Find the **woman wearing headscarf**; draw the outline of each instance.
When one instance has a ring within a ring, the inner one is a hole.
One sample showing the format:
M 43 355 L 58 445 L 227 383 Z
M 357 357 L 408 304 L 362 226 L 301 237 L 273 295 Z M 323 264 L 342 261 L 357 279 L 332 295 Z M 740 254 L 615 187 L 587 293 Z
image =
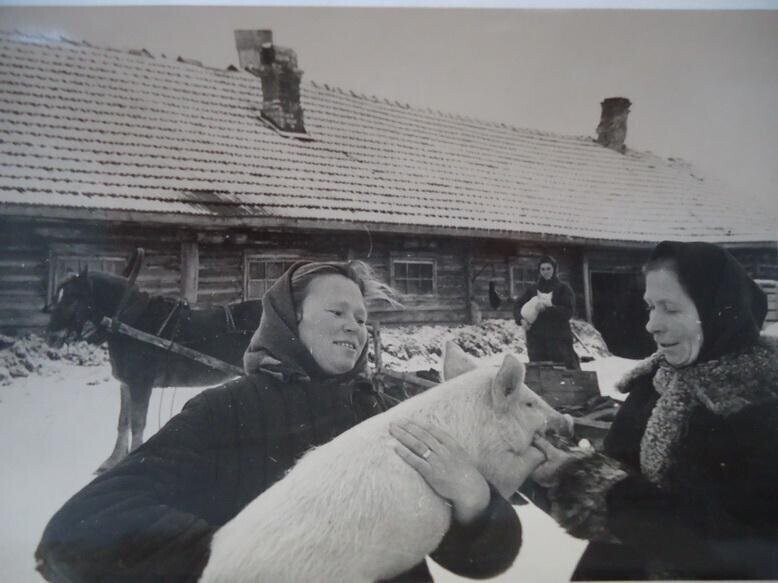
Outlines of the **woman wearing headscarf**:
M 556 260 L 549 256 L 542 256 L 538 262 L 538 281 L 527 288 L 522 296 L 518 299 L 514 308 L 514 314 L 517 324 L 522 325 L 526 331 L 526 337 L 529 360 L 533 362 L 547 361 L 563 363 L 569 369 L 580 369 L 580 362 L 574 349 L 570 320 L 573 314 L 575 298 L 572 288 L 558 279 L 558 268 Z
M 166 581 L 198 581 L 207 563 L 213 534 L 260 494 L 281 478 L 308 449 L 321 445 L 386 408 L 365 377 L 367 353 L 367 300 L 390 299 L 388 288 L 374 279 L 365 263 L 299 263 L 290 268 L 264 295 L 262 320 L 244 357 L 245 376 L 197 395 L 155 435 L 113 469 L 101 475 L 74 496 L 51 518 L 36 552 L 39 572 L 50 581 Z M 452 448 L 426 470 L 416 470 L 452 505 L 452 525 L 432 557 L 449 570 L 467 576 L 486 577 L 510 567 L 521 543 L 521 528 L 511 504 L 486 482 L 462 449 Z M 395 581 L 432 581 L 423 561 Z M 526 472 L 531 472 L 544 458 L 536 448 L 528 448 Z M 408 449 L 406 456 L 417 455 L 400 431 L 395 437 Z M 445 494 L 434 486 L 443 483 Z
M 656 341 L 657 352 L 630 372 L 618 387 L 628 395 L 617 415 L 604 442 L 604 453 L 581 459 L 562 452 L 541 439 L 536 441 L 550 460 L 535 471 L 534 479 L 551 486 L 552 516 L 574 536 L 592 541 L 577 567 L 574 579 L 778 579 L 778 360 L 775 347 L 759 336 L 766 313 L 766 296 L 729 252 L 709 243 L 660 242 L 645 267 L 646 287 L 644 296 L 649 312 L 646 328 Z

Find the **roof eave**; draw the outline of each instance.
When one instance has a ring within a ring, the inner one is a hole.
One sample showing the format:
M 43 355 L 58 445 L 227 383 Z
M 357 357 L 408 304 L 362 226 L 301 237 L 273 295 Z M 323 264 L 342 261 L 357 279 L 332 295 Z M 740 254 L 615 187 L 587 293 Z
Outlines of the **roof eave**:
M 324 219 L 306 219 L 275 217 L 194 215 L 178 213 L 164 213 L 140 211 L 111 210 L 68 207 L 46 207 L 27 205 L 0 205 L 0 217 L 17 218 L 34 218 L 40 220 L 79 220 L 124 223 L 138 223 L 147 226 L 176 226 L 211 231 L 229 228 L 297 230 L 311 232 L 363 232 L 367 228 L 373 232 L 400 235 L 442 236 L 462 238 L 478 238 L 574 245 L 583 247 L 644 249 L 654 246 L 659 239 L 645 240 L 612 239 L 519 231 L 495 230 L 373 222 Z M 750 247 L 778 246 L 778 240 L 773 239 L 755 240 L 711 239 L 711 241 L 729 246 Z

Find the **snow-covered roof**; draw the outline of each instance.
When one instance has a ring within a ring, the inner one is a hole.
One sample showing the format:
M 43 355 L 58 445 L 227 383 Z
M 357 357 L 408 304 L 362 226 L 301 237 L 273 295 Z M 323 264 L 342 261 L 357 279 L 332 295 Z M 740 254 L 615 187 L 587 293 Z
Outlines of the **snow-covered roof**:
M 158 218 L 188 223 L 237 225 L 320 222 L 335 223 L 347 228 L 368 224 L 399 232 L 407 230 L 520 237 L 529 234 L 575 240 L 642 242 L 671 239 L 731 242 L 776 241 L 776 225 L 707 179 L 698 178 L 687 165 L 629 149 L 624 155 L 600 146 L 590 138 L 552 134 L 419 109 L 303 80 L 300 93 L 310 142 L 284 137 L 260 120 L 261 82 L 248 72 L 221 70 L 151 56 L 145 51 L 126 52 L 67 41 L 0 33 L 0 213 L 45 216 L 68 209 L 70 216 Z

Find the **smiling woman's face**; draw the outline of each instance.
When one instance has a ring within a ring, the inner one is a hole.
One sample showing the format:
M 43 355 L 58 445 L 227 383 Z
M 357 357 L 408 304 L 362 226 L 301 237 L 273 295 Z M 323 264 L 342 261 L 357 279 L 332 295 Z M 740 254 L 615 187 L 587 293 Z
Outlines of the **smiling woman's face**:
M 328 374 L 335 375 L 343 374 L 352 370 L 361 354 L 367 340 L 367 331 L 366 326 L 367 312 L 362 294 L 357 284 L 346 277 L 336 274 L 320 275 L 311 281 L 301 307 L 301 318 L 298 323 L 299 336 L 303 344 L 310 352 L 319 366 Z
M 659 350 L 665 357 L 668 363 L 674 366 L 683 366 L 694 363 L 697 358 L 703 341 L 702 327 L 697 309 L 692 299 L 687 295 L 674 271 L 666 267 L 652 270 L 646 273 L 646 288 L 644 299 L 650 311 L 646 329 L 653 337 Z

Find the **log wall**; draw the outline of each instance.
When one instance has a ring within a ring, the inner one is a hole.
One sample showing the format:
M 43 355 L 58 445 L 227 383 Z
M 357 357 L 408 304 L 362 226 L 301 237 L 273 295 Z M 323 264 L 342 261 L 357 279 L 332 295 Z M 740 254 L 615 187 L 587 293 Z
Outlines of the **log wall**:
M 537 245 L 509 243 L 489 243 L 475 244 L 473 255 L 473 274 L 475 278 L 473 285 L 474 298 L 480 307 L 483 318 L 512 319 L 517 296 L 522 290 L 511 288 L 511 270 L 515 267 L 521 267 L 531 275 L 530 280 L 533 284 L 537 279 L 537 269 L 539 257 L 550 254 L 558 263 L 558 272 L 561 280 L 571 285 L 576 296 L 576 310 L 575 317 L 583 318 L 585 313 L 583 295 L 583 285 L 580 250 L 572 247 L 541 247 Z M 495 291 L 502 301 L 496 310 L 491 304 L 489 296 L 489 282 L 495 282 Z
M 558 259 L 560 278 L 571 285 L 576 295 L 576 318 L 586 318 L 584 257 L 591 272 L 637 273 L 650 252 L 646 249 L 585 250 L 581 247 L 493 240 L 453 238 L 417 235 L 401 236 L 365 232 L 327 233 L 292 232 L 275 229 L 235 232 L 114 224 L 94 224 L 72 221 L 1 220 L 0 227 L 0 331 L 20 331 L 45 327 L 48 317 L 41 312 L 54 285 L 53 262 L 62 257 L 111 257 L 115 268 L 118 258 L 127 258 L 135 247 L 144 247 L 147 256 L 137 281 L 140 288 L 151 293 L 189 298 L 189 302 L 200 306 L 219 305 L 244 299 L 246 255 L 315 260 L 361 259 L 369 263 L 381 280 L 391 284 L 393 260 L 430 260 L 435 262 L 436 284 L 435 294 L 401 296 L 405 310 L 371 306 L 372 317 L 386 323 L 466 323 L 474 317 L 473 302 L 482 318 L 512 318 L 515 303 L 511 286 L 511 267 L 518 265 L 525 266 L 534 281 L 538 257 L 547 253 Z M 777 250 L 739 248 L 731 250 L 753 276 L 767 282 L 778 279 Z M 777 320 L 774 282 L 766 285 L 771 301 L 770 321 Z M 494 309 L 489 298 L 490 281 L 502 302 Z
M 468 246 L 467 241 L 430 237 L 374 237 L 368 258 L 359 257 L 356 252 L 351 253 L 354 257 L 366 259 L 381 280 L 391 285 L 391 265 L 393 260 L 434 260 L 437 280 L 435 295 L 401 295 L 400 300 L 404 306 L 405 310 L 392 310 L 377 306 L 372 308 L 371 317 L 387 323 L 464 323 L 468 316 L 465 275 L 465 258 Z M 352 244 L 353 248 L 359 249 L 361 241 L 357 238 Z
M 95 226 L 82 223 L 78 224 L 58 222 L 3 221 L 0 225 L 0 330 L 15 333 L 41 329 L 48 323 L 48 316 L 41 311 L 50 298 L 57 278 L 62 279 L 64 273 L 62 269 L 55 275 L 57 262 L 75 266 L 81 259 L 95 265 L 95 258 L 111 258 L 111 263 L 119 268 L 137 246 L 146 249 L 146 259 L 136 282 L 140 288 L 151 293 L 178 296 L 181 288 L 180 271 L 181 260 L 180 239 L 176 231 L 159 229 L 147 230 L 110 225 Z
M 0 331 L 13 332 L 45 326 L 49 317 L 42 312 L 47 298 L 48 264 L 48 251 L 45 241 L 32 235 L 29 230 L 12 223 L 0 223 Z

